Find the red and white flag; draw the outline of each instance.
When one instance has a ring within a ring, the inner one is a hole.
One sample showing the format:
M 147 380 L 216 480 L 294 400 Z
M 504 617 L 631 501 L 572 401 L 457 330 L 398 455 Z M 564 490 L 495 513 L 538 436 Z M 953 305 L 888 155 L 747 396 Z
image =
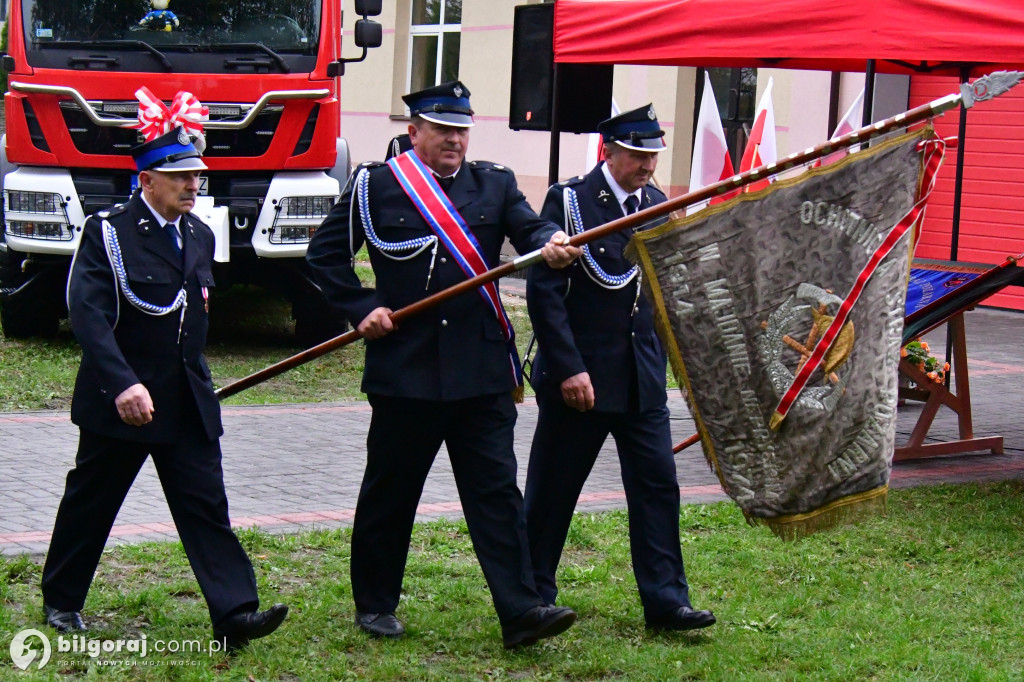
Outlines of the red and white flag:
M 688 191 L 692 192 L 735 175 L 711 82 L 709 75 L 705 72 L 705 81 L 698 119 L 691 164 L 691 171 Z M 697 204 L 688 208 L 688 214 L 700 209 L 701 205 Z
M 864 90 L 862 90 L 838 124 L 830 139 L 834 140 L 862 127 Z M 855 152 L 859 149 L 859 145 L 833 153 L 816 161 L 814 167 L 823 166 L 837 161 L 849 154 Z
M 777 153 L 775 121 L 772 99 L 773 80 L 771 77 L 759 103 L 754 123 L 741 161 L 740 168 L 741 173 L 763 165 L 776 162 L 778 157 Z M 743 192 L 753 192 L 768 186 L 770 178 L 748 185 L 744 188 Z

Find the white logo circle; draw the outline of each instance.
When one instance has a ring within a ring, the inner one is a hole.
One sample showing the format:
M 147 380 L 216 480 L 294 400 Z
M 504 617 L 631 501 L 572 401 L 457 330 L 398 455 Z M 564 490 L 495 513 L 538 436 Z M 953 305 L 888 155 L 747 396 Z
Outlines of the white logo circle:
M 12 661 L 22 670 L 26 670 L 36 658 L 38 651 L 26 645 L 26 640 L 32 637 L 38 638 L 42 643 L 43 647 L 41 659 L 36 668 L 41 669 L 49 660 L 51 656 L 51 645 L 47 636 L 38 630 L 29 628 L 18 632 L 14 637 L 10 645 L 10 653 Z

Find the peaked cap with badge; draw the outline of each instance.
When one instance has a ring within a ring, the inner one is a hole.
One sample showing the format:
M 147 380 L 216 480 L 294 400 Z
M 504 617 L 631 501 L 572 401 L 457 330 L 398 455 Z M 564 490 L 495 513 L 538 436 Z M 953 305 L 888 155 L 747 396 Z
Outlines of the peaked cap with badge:
M 645 152 L 658 152 L 663 151 L 667 148 L 663 140 L 664 133 L 659 124 L 652 104 L 648 104 L 633 110 L 621 113 L 598 124 L 598 131 L 605 143 L 616 143 L 625 148 Z
M 158 171 L 169 172 L 203 170 L 207 168 L 187 131 L 183 127 L 179 126 L 174 129 L 152 140 L 132 148 L 131 153 L 136 164 L 137 171 Z
M 441 125 L 459 127 L 470 127 L 474 125 L 473 116 L 474 112 L 470 106 L 470 91 L 458 80 L 447 82 L 415 92 L 404 95 L 402 99 L 409 108 L 411 116 L 418 116 L 424 119 Z

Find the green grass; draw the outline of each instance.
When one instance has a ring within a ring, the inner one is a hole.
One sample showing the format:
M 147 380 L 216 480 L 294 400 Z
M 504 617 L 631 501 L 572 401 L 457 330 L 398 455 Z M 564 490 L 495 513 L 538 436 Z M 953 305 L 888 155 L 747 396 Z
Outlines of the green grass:
M 682 508 L 680 530 L 694 605 L 715 610 L 719 624 L 699 633 L 652 634 L 646 631 L 629 560 L 625 511 L 576 516 L 560 570 L 561 602 L 578 610 L 581 620 L 565 634 L 518 652 L 503 652 L 497 622 L 463 522 L 441 522 L 416 526 L 399 614 L 408 626 L 408 637 L 392 643 L 366 639 L 351 623 L 353 611 L 348 575 L 349 530 L 274 536 L 251 530 L 239 534 L 253 559 L 264 602 L 284 601 L 293 612 L 280 631 L 235 656 L 191 656 L 189 667 L 92 668 L 90 676 L 161 680 L 392 680 L 508 679 L 575 680 L 1021 680 L 1024 648 L 1019 612 L 1024 573 L 1024 482 L 904 489 L 890 494 L 889 515 L 791 543 L 782 543 L 761 527 L 747 527 L 736 507 L 728 503 Z M 96 628 L 92 637 L 117 639 L 145 632 L 150 640 L 204 639 L 209 631 L 205 609 L 178 544 L 149 544 L 106 551 L 84 612 Z M 39 623 L 39 565 L 25 556 L 0 560 L 0 660 L 4 661 L 12 633 Z M 0 663 L 0 679 L 30 679 L 10 664 Z M 50 665 L 36 679 L 62 679 L 66 674 Z M 148 660 L 170 664 L 183 656 L 149 654 Z
M 296 343 L 290 305 L 287 300 L 253 286 L 236 286 L 216 293 L 211 299 L 210 328 L 206 353 L 215 385 L 223 386 L 304 350 Z M 65 320 L 56 339 L 13 340 L 0 337 L 0 412 L 69 408 L 81 352 Z M 336 401 L 365 399 L 360 387 L 363 368 L 364 344 L 358 341 L 227 399 L 225 405 Z M 507 294 L 503 301 L 517 335 L 521 357 L 531 336 L 531 326 L 524 300 Z M 358 265 L 362 279 L 372 282 L 372 270 Z M 669 371 L 669 387 L 677 386 Z M 533 394 L 527 383 L 527 395 Z

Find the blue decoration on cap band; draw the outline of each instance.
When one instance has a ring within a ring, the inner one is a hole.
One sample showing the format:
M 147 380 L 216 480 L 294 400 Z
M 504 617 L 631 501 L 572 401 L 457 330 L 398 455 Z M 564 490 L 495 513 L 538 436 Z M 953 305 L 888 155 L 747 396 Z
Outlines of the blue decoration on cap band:
M 190 143 L 186 145 L 181 144 L 176 141 L 165 146 L 156 148 L 142 154 L 135 159 L 138 171 L 146 170 L 155 165 L 160 161 L 164 161 L 173 156 L 182 155 L 177 158 L 198 157 L 200 156 L 194 146 Z

